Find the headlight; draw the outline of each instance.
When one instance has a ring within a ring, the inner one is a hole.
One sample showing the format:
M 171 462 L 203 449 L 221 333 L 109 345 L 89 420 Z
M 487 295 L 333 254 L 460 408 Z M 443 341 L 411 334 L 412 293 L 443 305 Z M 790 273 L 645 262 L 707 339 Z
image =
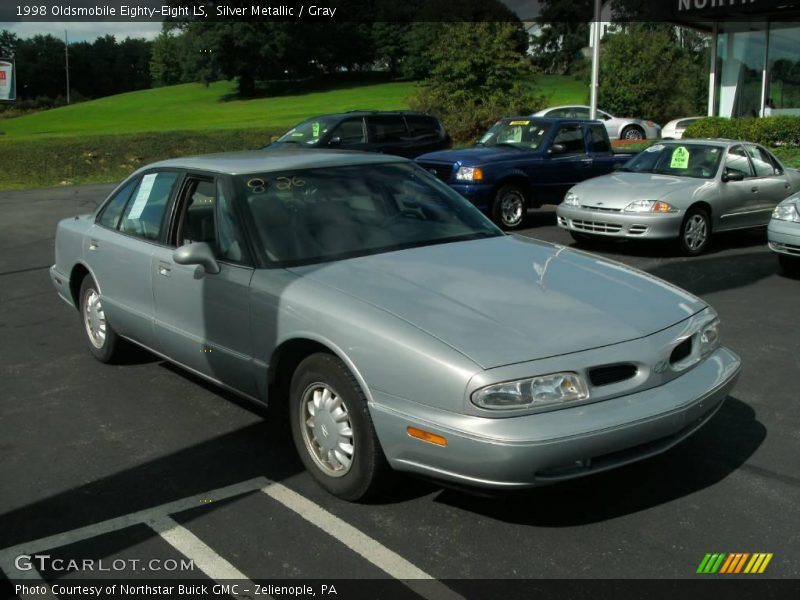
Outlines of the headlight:
M 717 318 L 711 322 L 704 326 L 697 337 L 698 349 L 701 358 L 705 358 L 717 349 L 720 345 L 720 329 L 721 325 L 720 320 Z
M 564 199 L 563 204 L 567 206 L 579 206 L 579 197 L 574 193 L 570 191 L 566 195 Z
M 479 181 L 483 180 L 483 173 L 481 168 L 477 167 L 460 167 L 457 172 L 456 177 L 457 180 L 466 181 Z
M 785 201 L 778 205 L 774 210 L 772 217 L 774 219 L 787 221 L 800 222 L 800 214 L 797 207 L 795 199 L 789 201 Z
M 531 378 L 491 385 L 476 391 L 472 395 L 472 402 L 482 408 L 496 410 L 510 410 L 530 408 L 536 408 L 586 399 L 589 395 L 586 385 L 578 374 L 566 372 L 540 376 Z
M 676 209 L 666 202 L 654 200 L 639 200 L 631 203 L 625 207 L 624 212 L 634 212 L 641 213 L 645 212 L 660 213 L 673 213 L 678 211 Z

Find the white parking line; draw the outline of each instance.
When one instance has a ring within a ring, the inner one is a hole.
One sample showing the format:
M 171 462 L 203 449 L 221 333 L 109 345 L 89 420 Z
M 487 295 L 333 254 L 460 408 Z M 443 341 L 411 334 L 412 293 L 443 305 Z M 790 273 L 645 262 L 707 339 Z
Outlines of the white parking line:
M 255 586 L 247 577 L 190 531 L 185 528 L 168 516 L 163 516 L 147 523 L 151 528 L 158 533 L 160 537 L 186 557 L 192 560 L 195 566 L 201 570 L 207 576 L 219 583 L 224 583 L 224 580 L 240 580 L 245 589 L 254 590 Z M 234 595 L 234 597 L 251 598 L 251 595 Z M 263 598 L 270 598 L 268 595 Z
M 392 577 L 399 580 L 419 595 L 432 600 L 464 600 L 457 593 L 382 544 L 305 497 L 278 483 L 274 483 L 260 490 L 328 534 L 341 542 Z
M 23 554 L 30 555 L 58 548 L 137 525 L 147 525 L 163 539 L 182 554 L 193 561 L 200 570 L 215 581 L 243 580 L 252 584 L 247 577 L 195 535 L 172 519 L 169 515 L 255 491 L 261 491 L 350 548 L 365 559 L 421 596 L 433 600 L 464 600 L 460 595 L 382 544 L 305 497 L 280 484 L 261 477 L 249 480 L 72 530 L 19 544 L 0 550 L 0 568 L 9 580 L 26 579 L 33 583 L 44 584 L 38 572 L 17 570 L 15 562 L 16 557 Z

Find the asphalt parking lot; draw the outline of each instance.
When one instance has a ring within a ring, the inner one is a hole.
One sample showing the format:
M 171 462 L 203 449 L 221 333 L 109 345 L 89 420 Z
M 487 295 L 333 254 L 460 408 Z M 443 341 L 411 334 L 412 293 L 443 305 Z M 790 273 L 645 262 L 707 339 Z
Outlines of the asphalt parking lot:
M 723 342 L 742 356 L 744 367 L 738 385 L 717 416 L 696 435 L 660 457 L 602 475 L 549 488 L 484 498 L 403 477 L 394 493 L 373 504 L 348 504 L 323 493 L 302 469 L 285 428 L 265 410 L 212 387 L 142 351 L 124 365 L 98 364 L 86 349 L 76 313 L 58 299 L 46 272 L 53 259 L 53 237 L 57 220 L 92 209 L 108 193 L 110 185 L 0 193 L 0 567 L 7 571 L 10 555 L 24 551 L 104 559 L 199 556 L 206 568 L 191 576 L 214 578 L 364 578 L 429 576 L 434 579 L 505 578 L 693 578 L 700 560 L 709 552 L 773 552 L 767 577 L 800 578 L 800 281 L 782 275 L 761 231 L 718 239 L 711 253 L 692 260 L 669 255 L 665 246 L 603 245 L 596 252 L 649 272 L 693 292 L 712 304 L 723 318 Z M 522 234 L 569 246 L 572 238 L 556 227 L 552 210 L 532 215 Z M 51 580 L 75 575 L 42 569 L 41 577 Z M 445 598 L 446 588 L 427 594 Z

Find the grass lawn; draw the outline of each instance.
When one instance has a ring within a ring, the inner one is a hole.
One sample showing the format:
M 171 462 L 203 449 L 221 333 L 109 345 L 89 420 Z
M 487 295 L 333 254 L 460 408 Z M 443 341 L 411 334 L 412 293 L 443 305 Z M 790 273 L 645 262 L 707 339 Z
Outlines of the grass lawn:
M 579 81 L 571 76 L 551 75 L 540 75 L 537 80 L 537 86 L 548 100 L 547 106 L 571 105 L 576 104 L 581 105 L 588 104 L 590 88 L 588 82 Z
M 0 142 L 16 138 L 79 136 L 175 131 L 261 128 L 286 129 L 309 116 L 359 108 L 384 110 L 405 108 L 416 86 L 414 82 L 398 82 L 370 84 L 342 81 L 333 89 L 247 100 L 228 99 L 235 90 L 234 82 L 215 82 L 208 87 L 198 84 L 185 84 L 122 94 L 9 119 L 0 119 Z

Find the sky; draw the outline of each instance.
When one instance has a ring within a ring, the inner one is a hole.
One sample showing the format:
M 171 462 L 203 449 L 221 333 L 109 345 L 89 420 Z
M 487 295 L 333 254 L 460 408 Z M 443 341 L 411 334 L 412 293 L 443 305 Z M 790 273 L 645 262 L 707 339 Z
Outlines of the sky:
M 50 34 L 62 39 L 66 28 L 70 42 L 92 41 L 98 37 L 110 34 L 115 36 L 119 40 L 127 37 L 151 39 L 155 38 L 161 30 L 161 22 L 112 22 L 99 22 L 0 22 L 0 30 L 5 29 L 9 30 L 21 38 L 27 38 L 39 34 Z M 538 0 L 500 0 L 525 20 L 538 12 Z

